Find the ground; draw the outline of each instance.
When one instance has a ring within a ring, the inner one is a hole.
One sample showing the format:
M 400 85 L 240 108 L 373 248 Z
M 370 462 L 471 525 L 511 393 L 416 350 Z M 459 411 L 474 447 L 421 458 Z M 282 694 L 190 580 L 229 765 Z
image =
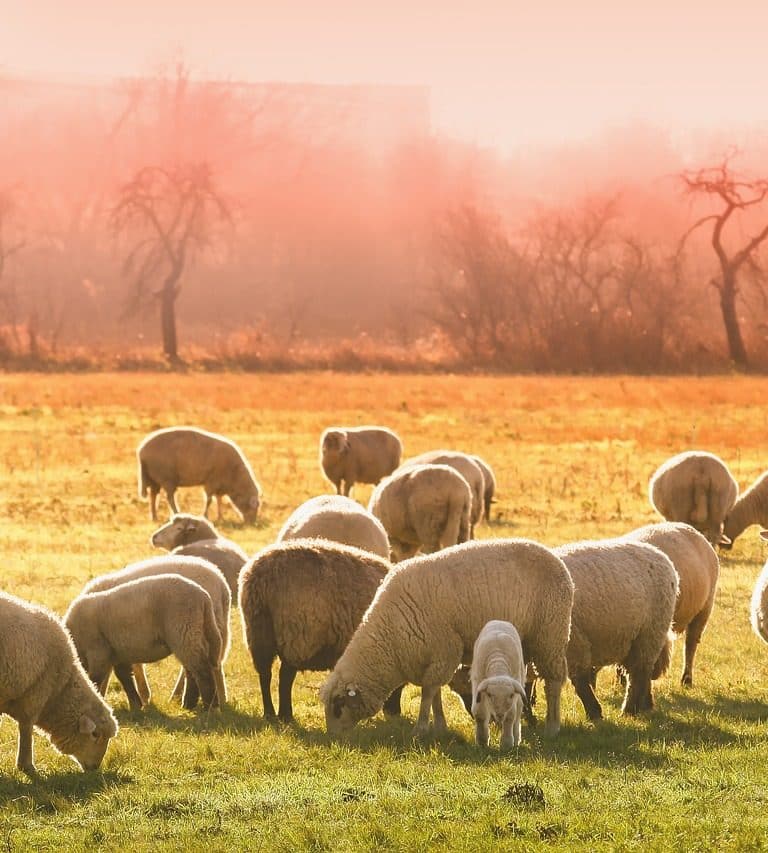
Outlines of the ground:
M 472 722 L 454 695 L 444 699 L 452 737 L 415 746 L 409 738 L 419 693 L 406 689 L 403 721 L 370 720 L 340 743 L 327 738 L 317 692 L 324 673 L 300 673 L 295 690 L 296 725 L 273 726 L 263 723 L 257 681 L 242 642 L 238 611 L 233 612 L 233 645 L 226 667 L 232 705 L 219 715 L 186 712 L 167 701 L 177 669 L 172 660 L 148 668 L 156 704 L 134 714 L 115 683 L 107 694 L 122 727 L 99 772 L 84 774 L 37 736 L 38 782 L 14 770 L 16 724 L 5 717 L 0 728 L 0 840 L 7 849 L 299 849 L 552 848 L 696 850 L 714 847 L 759 849 L 768 835 L 766 761 L 768 650 L 751 632 L 748 616 L 750 592 L 768 551 L 753 527 L 724 555 L 716 607 L 699 651 L 692 690 L 679 687 L 683 643 L 677 643 L 671 673 L 656 684 L 657 710 L 647 718 L 626 721 L 618 714 L 622 696 L 609 670 L 602 673 L 597 687 L 607 718 L 597 726 L 587 723 L 570 685 L 563 692 L 563 730 L 552 742 L 524 727 L 522 746 L 512 755 L 474 747 Z M 336 424 L 385 424 L 401 434 L 407 456 L 440 446 L 475 452 L 492 464 L 498 479 L 498 503 L 479 537 L 526 536 L 549 545 L 619 534 L 656 518 L 647 498 L 647 480 L 662 460 L 693 447 L 721 455 L 743 489 L 768 467 L 766 380 L 754 378 L 561 378 L 311 373 L 286 375 L 177 374 L 9 375 L 0 377 L 0 552 L 4 562 L 2 589 L 62 612 L 88 578 L 152 554 L 148 505 L 137 497 L 135 447 L 146 433 L 163 425 L 192 424 L 223 433 L 241 445 L 265 491 L 259 525 L 242 527 L 230 506 L 220 530 L 252 552 L 271 542 L 287 516 L 305 498 L 330 490 L 318 467 L 318 439 L 323 428 Z M 199 513 L 204 500 L 198 489 L 180 491 L 182 509 Z

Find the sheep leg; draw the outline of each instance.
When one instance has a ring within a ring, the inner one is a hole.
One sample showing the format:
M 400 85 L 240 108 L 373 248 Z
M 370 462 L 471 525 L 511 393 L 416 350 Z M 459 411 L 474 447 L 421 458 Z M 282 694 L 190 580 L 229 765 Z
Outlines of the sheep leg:
M 133 664 L 133 675 L 138 693 L 144 706 L 150 703 L 151 696 L 151 691 L 146 676 L 146 672 L 143 664 Z
M 475 719 L 475 741 L 478 746 L 486 748 L 489 746 L 490 734 L 489 719 L 478 715 Z
M 502 750 L 510 749 L 518 745 L 520 741 L 520 724 L 519 717 L 515 726 L 515 719 L 512 713 L 508 713 L 505 717 L 502 724 L 502 734 L 500 744 Z
M 158 488 L 150 486 L 149 491 L 150 507 L 151 517 L 153 521 L 158 521 L 157 510 L 157 500 L 159 492 Z
M 385 715 L 390 716 L 399 716 L 401 713 L 401 696 L 404 685 L 393 691 L 384 703 L 383 708 Z
M 292 700 L 291 696 L 292 692 L 292 687 L 297 673 L 296 669 L 285 662 L 281 661 L 279 672 L 279 682 L 278 686 L 279 702 L 278 718 L 284 722 L 291 722 L 293 719 Z
M 436 733 L 441 735 L 447 732 L 447 724 L 443 709 L 442 700 L 441 687 L 438 686 L 432 702 L 432 707 L 434 722 L 434 729 Z
M 196 679 L 190 671 L 184 670 L 184 688 L 182 700 L 182 705 L 186 710 L 193 710 L 196 706 L 201 694 L 200 688 Z
M 129 702 L 130 709 L 134 711 L 139 710 L 143 707 L 141 698 L 137 690 L 133 677 L 133 672 L 131 664 L 119 664 L 114 667 L 115 674 L 120 683 L 123 687 Z
M 653 700 L 651 690 L 651 674 L 647 668 L 641 669 L 632 668 L 627 670 L 627 690 L 622 712 L 627 715 L 635 715 L 653 708 Z
M 111 669 L 99 682 L 97 685 L 97 689 L 102 696 L 105 696 L 107 691 L 111 674 Z
M 353 484 L 346 480 L 342 480 L 342 495 L 349 496 Z
M 420 708 L 416 724 L 413 731 L 414 737 L 418 738 L 423 737 L 428 733 L 430 713 L 436 695 L 439 695 L 441 685 L 422 685 Z M 440 712 L 442 715 L 442 708 L 440 705 Z M 437 720 L 437 711 L 436 713 L 436 722 Z
M 176 487 L 174 486 L 172 487 L 166 487 L 166 491 L 167 501 L 171 510 L 173 514 L 178 514 L 179 510 L 175 499 L 175 495 Z
M 17 768 L 31 776 L 36 776 L 36 769 L 34 765 L 33 738 L 33 724 L 28 721 L 23 721 L 19 720 L 18 725 L 19 729 L 18 734 L 18 745 L 16 763 Z
M 182 666 L 169 699 L 174 702 L 181 703 L 185 691 L 186 683 L 186 672 Z
M 219 708 L 227 702 L 227 695 L 226 684 L 222 666 L 219 662 L 213 669 L 213 675 L 216 691 L 216 695 L 214 701 L 215 706 Z
M 212 495 L 205 491 L 205 503 L 204 505 L 203 516 L 208 519 L 208 514 L 212 500 Z
M 271 661 L 265 662 L 260 662 L 254 661 L 258 672 L 262 699 L 264 717 L 268 719 L 274 719 L 276 714 L 271 695 L 271 690 L 272 670 Z
M 560 702 L 563 683 L 562 679 L 549 678 L 544 677 L 544 689 L 547 708 L 545 730 L 545 734 L 549 736 L 554 736 L 560 731 Z
M 585 675 L 572 676 L 571 679 L 577 694 L 582 703 L 588 719 L 593 720 L 598 720 L 602 718 L 602 710 L 600 704 L 595 695 L 592 684 L 592 671 Z
M 709 609 L 698 614 L 690 623 L 686 631 L 685 644 L 685 663 L 681 681 L 682 686 L 693 686 L 692 676 L 694 659 L 700 639 L 709 617 Z

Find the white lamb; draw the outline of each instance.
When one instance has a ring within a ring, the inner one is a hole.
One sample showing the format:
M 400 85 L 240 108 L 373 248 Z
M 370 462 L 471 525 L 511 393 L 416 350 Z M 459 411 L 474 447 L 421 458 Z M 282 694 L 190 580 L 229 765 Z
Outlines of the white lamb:
M 505 750 L 521 743 L 521 717 L 526 701 L 525 687 L 526 667 L 520 637 L 514 626 L 509 621 L 491 620 L 483 627 L 474 645 L 470 675 L 472 687 L 472 715 L 476 722 L 476 743 L 487 748 L 489 744 L 489 724 L 491 719 L 502 728 L 500 747 Z

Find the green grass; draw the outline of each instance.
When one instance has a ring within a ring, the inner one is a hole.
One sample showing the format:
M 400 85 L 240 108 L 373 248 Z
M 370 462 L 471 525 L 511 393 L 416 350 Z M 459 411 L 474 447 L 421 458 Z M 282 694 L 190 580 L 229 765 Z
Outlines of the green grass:
M 601 674 L 598 689 L 607 720 L 589 725 L 570 685 L 564 689 L 562 734 L 552 741 L 524 727 L 524 743 L 514 755 L 474 747 L 472 722 L 455 695 L 444 698 L 452 736 L 440 742 L 414 744 L 409 736 L 419 700 L 415 687 L 404 691 L 404 720 L 368 720 L 342 742 L 327 739 L 317 693 L 324 673 L 300 673 L 294 690 L 297 724 L 269 726 L 262 721 L 257 681 L 244 648 L 237 610 L 233 614 L 233 644 L 226 668 L 233 703 L 219 715 L 185 712 L 167 701 L 178 667 L 172 659 L 148 668 L 156 702 L 145 712 L 131 712 L 115 683 L 107 694 L 121 725 L 100 772 L 82 773 L 38 736 L 35 755 L 41 778 L 32 782 L 14 769 L 16 724 L 5 716 L 0 727 L 0 845 L 6 849 L 273 850 L 555 849 L 646 850 L 760 849 L 768 845 L 766 758 L 768 650 L 750 631 L 748 600 L 765 555 L 754 528 L 724 557 L 716 607 L 700 647 L 692 690 L 679 687 L 682 645 L 676 649 L 672 673 L 656 684 L 657 710 L 647 718 L 628 720 L 620 716 L 621 695 L 609 669 Z M 0 548 L 4 589 L 62 612 L 88 578 L 150 554 L 148 507 L 136 497 L 134 448 L 146 431 L 174 423 L 193 423 L 229 434 L 242 445 L 265 489 L 264 516 L 257 527 L 241 527 L 231 514 L 221 530 L 252 552 L 271 541 L 287 515 L 301 500 L 328 489 L 317 466 L 317 441 L 322 428 L 335 423 L 386 423 L 402 434 L 408 455 L 439 446 L 477 451 L 493 465 L 500 485 L 493 523 L 479 528 L 481 537 L 520 535 L 551 544 L 621 533 L 655 518 L 646 498 L 647 477 L 666 456 L 696 445 L 726 458 L 743 487 L 765 468 L 765 382 L 757 379 L 564 379 L 306 374 L 295 376 L 0 376 Z M 185 509 L 199 512 L 203 497 L 193 489 L 180 494 Z

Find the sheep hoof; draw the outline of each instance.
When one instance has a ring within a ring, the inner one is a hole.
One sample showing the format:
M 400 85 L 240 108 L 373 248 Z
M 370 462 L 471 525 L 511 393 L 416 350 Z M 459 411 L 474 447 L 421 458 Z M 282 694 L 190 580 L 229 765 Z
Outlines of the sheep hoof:
M 500 743 L 500 749 L 503 751 L 509 751 L 515 748 L 516 744 L 515 745 L 514 739 L 511 738 L 507 739 L 502 739 Z

